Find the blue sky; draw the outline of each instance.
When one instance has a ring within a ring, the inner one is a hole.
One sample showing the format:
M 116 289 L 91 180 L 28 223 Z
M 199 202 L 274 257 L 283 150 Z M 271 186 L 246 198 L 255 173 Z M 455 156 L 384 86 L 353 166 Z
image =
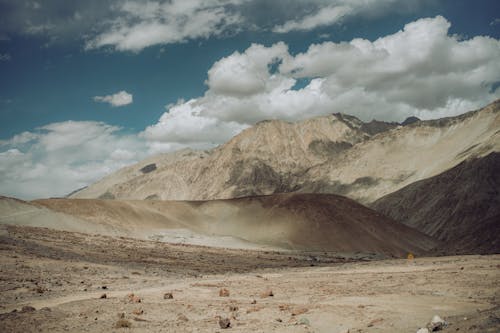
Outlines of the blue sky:
M 375 119 L 399 121 L 411 115 L 427 118 L 455 115 L 484 105 L 499 97 L 500 65 L 500 3 L 493 0 L 468 1 L 464 0 L 363 0 L 259 1 L 239 0 L 179 1 L 96 0 L 82 1 L 47 0 L 43 1 L 0 0 L 0 194 L 29 198 L 62 195 L 96 180 L 110 172 L 152 154 L 184 148 L 208 148 L 222 143 L 243 129 L 262 119 L 297 120 L 333 112 L 351 113 L 365 120 Z

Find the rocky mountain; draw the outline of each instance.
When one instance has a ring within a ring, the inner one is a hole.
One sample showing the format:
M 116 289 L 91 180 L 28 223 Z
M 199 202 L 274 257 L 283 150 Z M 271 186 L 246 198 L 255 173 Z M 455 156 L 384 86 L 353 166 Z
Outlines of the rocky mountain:
M 261 122 L 237 135 L 228 142 L 210 151 L 183 151 L 155 156 L 137 164 L 125 168 L 70 196 L 74 198 L 191 200 L 203 200 L 229 198 L 288 192 L 307 192 L 340 194 L 363 203 L 369 203 L 419 180 L 435 176 L 472 157 L 480 157 L 500 150 L 500 100 L 484 108 L 455 117 L 427 121 L 411 120 L 406 126 L 379 122 L 365 123 L 352 116 L 337 114 L 314 118 L 294 123 L 275 120 Z
M 359 252 L 380 254 L 399 257 L 404 256 L 409 252 L 422 254 L 439 244 L 434 239 L 389 218 L 352 200 L 337 195 L 289 193 L 224 200 L 200 201 L 170 201 L 138 200 L 134 201 L 112 200 L 95 200 L 51 199 L 34 201 L 37 205 L 84 220 L 101 228 L 106 227 L 123 235 L 134 237 L 152 237 L 156 239 L 173 234 L 169 230 L 187 230 L 194 233 L 214 237 L 231 237 L 255 244 L 260 244 L 282 249 L 314 251 L 329 251 L 349 253 Z
M 440 248 L 447 252 L 462 253 L 500 253 L 500 153 L 496 152 L 481 158 L 477 158 L 464 161 L 451 169 L 433 177 L 413 183 L 374 202 L 372 207 L 382 213 L 438 239 L 445 242 Z

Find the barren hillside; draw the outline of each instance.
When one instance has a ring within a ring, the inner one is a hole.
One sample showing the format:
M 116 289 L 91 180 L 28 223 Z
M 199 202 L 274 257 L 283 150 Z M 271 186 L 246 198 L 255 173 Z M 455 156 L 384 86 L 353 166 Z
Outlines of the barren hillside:
M 315 118 L 300 122 L 267 121 L 259 123 L 244 131 L 222 146 L 206 152 L 185 151 L 151 157 L 147 160 L 123 169 L 82 190 L 72 194 L 72 198 L 135 199 L 188 200 L 205 200 L 238 197 L 286 192 L 308 192 L 341 194 L 364 203 L 368 203 L 416 181 L 434 176 L 451 168 L 470 157 L 483 156 L 500 149 L 500 101 L 479 110 L 455 117 L 436 120 L 411 122 L 404 127 L 391 123 L 364 123 L 354 117 L 338 114 Z
M 492 153 L 484 157 L 465 161 L 453 168 L 436 176 L 409 185 L 378 200 L 373 204 L 373 208 L 397 220 L 445 242 L 443 249 L 449 252 L 468 253 L 500 253 L 500 153 Z
M 213 237 L 233 237 L 250 243 L 267 245 L 276 248 L 295 250 L 378 253 L 393 256 L 403 256 L 410 252 L 423 253 L 435 246 L 437 242 L 417 231 L 384 216 L 347 198 L 334 195 L 312 194 L 280 194 L 275 195 L 224 200 L 189 202 L 155 201 L 88 200 L 78 199 L 52 199 L 35 201 L 39 205 L 101 225 L 121 231 L 122 234 L 160 239 L 164 236 L 168 238 L 171 231 L 182 229 Z

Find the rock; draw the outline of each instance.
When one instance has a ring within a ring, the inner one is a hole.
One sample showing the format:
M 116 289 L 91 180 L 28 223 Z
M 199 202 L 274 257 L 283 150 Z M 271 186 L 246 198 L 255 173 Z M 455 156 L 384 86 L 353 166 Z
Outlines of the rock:
M 298 308 L 294 308 L 291 312 L 292 317 L 293 316 L 297 316 L 301 314 L 303 314 L 309 311 L 309 309 L 304 307 L 296 307 Z
M 429 330 L 426 328 L 421 328 L 415 333 L 429 333 Z
M 219 320 L 219 324 L 220 328 L 225 329 L 230 328 L 231 326 L 230 319 L 228 318 L 222 318 L 220 319 Z
M 141 298 L 132 293 L 131 293 L 127 295 L 128 301 L 131 303 L 141 303 Z
M 104 290 L 108 289 L 107 288 L 107 286 L 102 286 L 101 288 Z
M 30 306 L 23 306 L 21 310 L 21 312 L 33 312 L 37 310 L 34 307 Z
M 221 288 L 223 289 L 220 289 L 219 294 L 220 297 L 229 297 L 230 295 L 229 290 L 225 288 Z
M 120 319 L 124 319 L 125 317 L 125 313 L 123 312 L 119 313 L 118 314 L 118 318 Z
M 178 314 L 177 319 L 178 321 L 187 322 L 190 320 L 183 314 Z
M 135 315 L 141 315 L 145 312 L 141 309 L 135 309 L 131 312 Z
M 435 315 L 427 326 L 427 327 L 430 332 L 439 331 L 446 327 L 447 325 L 446 321 L 445 321 L 440 317 L 437 315 Z
M 232 305 L 229 306 L 229 311 L 234 312 L 238 311 L 239 307 L 238 309 L 238 306 Z
M 310 326 L 308 325 L 310 325 L 310 321 L 306 318 L 304 317 L 302 318 L 298 321 L 299 326 L 300 325 Z
M 163 297 L 165 299 L 172 299 L 174 298 L 172 293 L 168 292 L 169 293 L 165 293 Z
M 130 328 L 132 325 L 133 324 L 129 321 L 125 319 L 119 319 L 115 324 L 115 328 Z
M 273 297 L 274 295 L 273 291 L 270 289 L 267 290 L 262 293 L 261 293 L 260 297 L 263 298 L 269 297 Z
M 105 293 L 101 295 L 100 298 L 101 299 L 106 299 L 107 298 L 107 294 Z
M 367 327 L 371 327 L 378 323 L 382 322 L 385 319 L 381 318 L 379 318 L 372 320 L 367 326 Z
M 252 300 L 250 304 L 255 304 L 258 302 L 255 300 L 256 299 Z

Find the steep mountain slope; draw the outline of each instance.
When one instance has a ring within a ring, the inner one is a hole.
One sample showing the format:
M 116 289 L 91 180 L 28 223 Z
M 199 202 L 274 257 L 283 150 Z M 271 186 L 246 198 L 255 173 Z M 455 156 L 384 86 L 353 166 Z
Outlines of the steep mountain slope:
M 384 214 L 445 242 L 441 248 L 447 252 L 470 253 L 500 253 L 500 153 L 492 153 L 484 157 L 465 161 L 445 172 L 433 177 L 416 182 L 377 200 L 372 207 Z
M 325 194 L 302 194 L 292 193 L 224 200 L 183 202 L 177 201 L 138 201 L 51 199 L 35 201 L 39 205 L 98 224 L 102 224 L 122 231 L 128 235 L 157 236 L 161 238 L 161 234 L 168 234 L 168 229 L 185 229 L 201 234 L 216 236 L 230 236 L 254 243 L 295 250 L 353 252 L 376 253 L 394 256 L 404 256 L 407 252 L 423 253 L 437 245 L 436 241 L 432 238 L 344 197 Z
M 225 144 L 208 152 L 181 152 L 153 157 L 146 161 L 123 169 L 84 189 L 73 194 L 71 198 L 161 199 L 166 200 L 201 200 L 238 197 L 286 192 L 308 192 L 340 194 L 364 203 L 372 202 L 413 182 L 433 176 L 451 168 L 468 158 L 500 150 L 500 100 L 482 109 L 456 117 L 427 121 L 414 121 L 403 127 L 388 123 L 364 123 L 354 117 L 340 114 L 314 118 L 302 122 L 264 121 L 244 131 Z M 150 164 L 156 164 L 149 172 L 139 171 Z

